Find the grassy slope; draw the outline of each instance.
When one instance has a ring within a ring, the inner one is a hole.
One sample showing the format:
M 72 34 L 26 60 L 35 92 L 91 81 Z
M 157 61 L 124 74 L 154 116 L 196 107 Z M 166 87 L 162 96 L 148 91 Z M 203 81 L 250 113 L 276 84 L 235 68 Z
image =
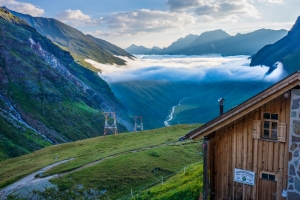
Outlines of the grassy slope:
M 193 129 L 197 127 L 197 125 L 192 126 L 188 125 L 180 125 L 148 131 L 133 133 L 126 133 L 118 135 L 117 137 L 111 136 L 93 138 L 70 143 L 62 144 L 48 147 L 30 154 L 7 160 L 0 162 L 0 188 L 5 186 L 17 180 L 50 164 L 66 159 L 74 157 L 74 160 L 63 164 L 56 167 L 47 172 L 47 174 L 53 174 L 74 169 L 94 161 L 111 155 L 130 150 L 149 146 L 158 145 L 178 140 L 178 138 Z
M 149 189 L 147 189 L 135 195 L 136 199 L 139 200 L 155 199 L 164 200 L 197 200 L 199 197 L 199 195 L 202 191 L 202 185 L 203 187 L 202 179 L 203 173 L 202 162 L 187 167 L 186 172 L 182 171 L 172 177 L 163 184 L 164 185 L 159 184 Z
M 166 176 L 175 172 L 181 169 L 186 165 L 199 161 L 200 157 L 198 153 L 201 144 L 195 143 L 191 144 L 174 146 L 165 146 L 140 152 L 123 155 L 108 159 L 98 164 L 79 171 L 74 173 L 69 174 L 61 178 L 54 179 L 50 182 L 57 184 L 61 191 L 62 192 L 70 191 L 80 184 L 84 186 L 84 188 L 88 189 L 99 190 L 97 191 L 107 190 L 107 193 L 103 196 L 113 199 L 121 198 L 130 194 L 131 190 L 135 191 L 151 183 L 161 179 L 161 176 Z M 72 192 L 68 192 L 68 196 L 72 195 Z

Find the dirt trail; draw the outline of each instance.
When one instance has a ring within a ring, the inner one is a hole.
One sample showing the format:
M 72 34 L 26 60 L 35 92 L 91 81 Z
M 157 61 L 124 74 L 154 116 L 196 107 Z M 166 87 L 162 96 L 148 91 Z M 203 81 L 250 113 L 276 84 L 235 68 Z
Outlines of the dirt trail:
M 171 143 L 156 145 L 140 148 L 135 149 L 122 152 L 114 154 L 111 155 L 92 162 L 70 171 L 63 173 L 52 175 L 45 177 L 40 178 L 35 176 L 42 173 L 54 167 L 66 162 L 73 160 L 75 158 L 72 158 L 55 163 L 43 168 L 40 170 L 29 175 L 10 185 L 0 190 L 0 200 L 6 199 L 6 197 L 10 194 L 16 193 L 19 190 L 26 188 L 30 188 L 31 191 L 36 190 L 36 185 L 40 185 L 41 188 L 44 183 L 44 187 L 49 187 L 49 183 L 51 187 L 51 183 L 48 182 L 50 179 L 60 177 L 74 172 L 79 171 L 85 168 L 90 167 L 99 163 L 107 159 L 112 158 L 118 155 L 125 154 L 134 153 L 148 150 L 150 149 L 168 145 L 172 144 L 176 144 L 176 142 L 174 143 L 175 142 Z M 30 193 L 30 191 L 26 192 Z

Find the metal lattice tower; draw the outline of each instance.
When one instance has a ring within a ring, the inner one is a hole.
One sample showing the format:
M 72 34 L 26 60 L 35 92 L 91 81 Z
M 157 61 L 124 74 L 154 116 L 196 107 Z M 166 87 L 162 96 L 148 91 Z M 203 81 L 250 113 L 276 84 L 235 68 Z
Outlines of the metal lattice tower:
M 135 121 L 134 132 L 139 131 L 137 130 L 143 131 L 143 127 L 142 116 L 134 116 Z
M 115 112 L 106 112 L 102 113 L 105 115 L 105 121 L 104 132 L 103 136 L 104 135 L 112 133 L 115 135 L 117 134 L 117 130 L 116 117 Z M 113 124 L 110 124 L 108 123 L 108 119 L 109 117 L 113 119 Z

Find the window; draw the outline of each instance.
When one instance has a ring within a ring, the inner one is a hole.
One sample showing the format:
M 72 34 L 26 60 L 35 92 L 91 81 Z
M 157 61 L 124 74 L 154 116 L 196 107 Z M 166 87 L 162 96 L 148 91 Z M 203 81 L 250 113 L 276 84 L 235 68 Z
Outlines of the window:
M 261 174 L 260 178 L 265 180 L 276 181 L 276 175 L 274 174 L 269 173 L 265 172 L 261 172 Z
M 265 139 L 268 139 L 277 140 L 278 136 L 277 137 L 278 123 L 278 114 L 268 113 L 263 113 L 263 131 L 261 137 Z

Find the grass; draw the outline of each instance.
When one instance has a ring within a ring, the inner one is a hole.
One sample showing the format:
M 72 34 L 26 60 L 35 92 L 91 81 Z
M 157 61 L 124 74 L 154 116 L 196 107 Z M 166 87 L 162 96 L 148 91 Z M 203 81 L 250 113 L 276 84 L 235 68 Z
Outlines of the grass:
M 142 148 L 149 146 L 159 145 L 177 141 L 179 137 L 198 127 L 200 125 L 179 125 L 158 129 L 133 133 L 125 133 L 117 135 L 116 137 L 112 135 L 103 137 L 98 137 L 74 142 L 51 146 L 34 152 L 30 154 L 7 160 L 0 162 L 0 189 L 11 183 L 50 164 L 69 158 L 75 158 L 75 159 L 51 169 L 44 175 L 47 175 L 65 172 L 75 169 L 89 163 L 111 155 L 135 149 Z
M 186 171 L 183 170 L 173 176 L 163 184 L 159 184 L 149 189 L 147 189 L 135 195 L 135 199 L 140 200 L 152 199 L 167 200 L 198 200 L 199 196 L 202 191 L 203 184 L 202 179 L 203 181 L 203 177 L 202 171 L 203 173 L 202 161 L 197 163 L 186 167 Z
M 191 143 L 186 145 L 170 146 L 165 146 L 150 150 L 122 155 L 107 159 L 98 164 L 67 175 L 50 181 L 55 184 L 56 184 L 61 192 L 69 191 L 69 193 L 80 184 L 85 188 L 89 190 L 92 189 L 98 191 L 107 191 L 104 196 L 109 199 L 116 199 L 121 198 L 130 194 L 131 190 L 136 191 L 150 183 L 161 180 L 161 176 L 167 176 L 184 168 L 184 166 L 199 161 L 200 157 L 198 153 L 198 149 L 201 146 L 197 143 Z

